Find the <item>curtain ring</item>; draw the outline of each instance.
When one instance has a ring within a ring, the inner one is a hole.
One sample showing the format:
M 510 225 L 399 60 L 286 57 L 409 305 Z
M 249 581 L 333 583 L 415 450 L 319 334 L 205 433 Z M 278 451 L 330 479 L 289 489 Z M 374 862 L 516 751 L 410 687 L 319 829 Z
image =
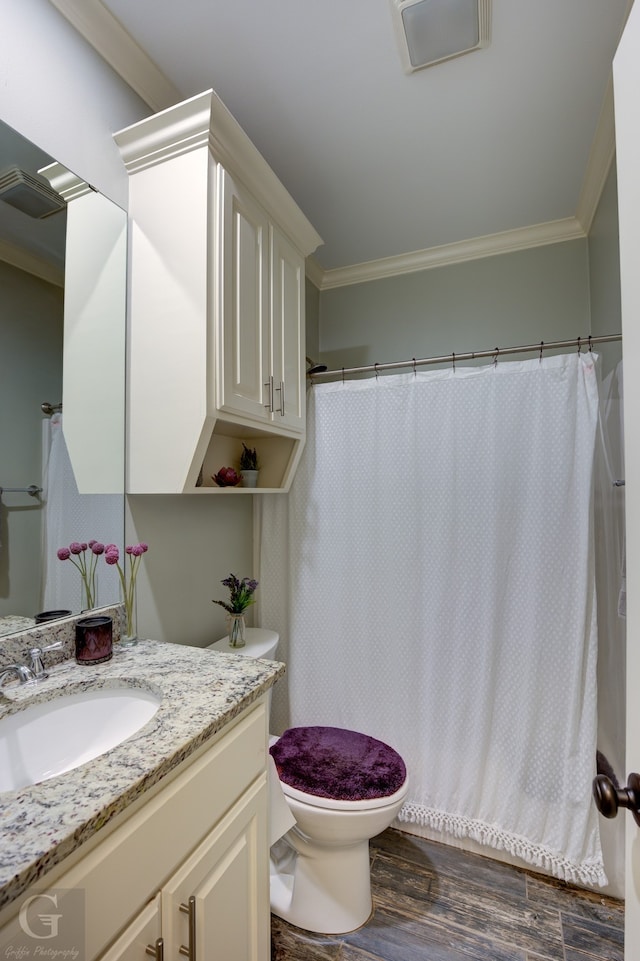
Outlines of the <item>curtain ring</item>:
M 456 370 L 455 363 L 455 352 L 452 352 L 452 370 L 455 375 L 455 368 Z
M 498 357 L 500 352 L 498 348 L 496 346 L 495 351 L 493 364 L 494 368 L 497 368 Z
M 346 368 L 342 367 L 342 382 L 344 386 L 345 380 L 345 369 Z
M 378 372 L 378 363 L 374 363 L 374 368 L 376 380 L 378 380 L 379 375 Z
M 578 336 L 577 341 L 577 353 L 580 354 L 581 350 L 581 338 L 582 337 Z
M 414 377 L 418 376 L 417 375 L 416 364 L 416 359 L 417 358 L 413 357 L 413 369 Z
M 544 343 L 542 340 L 540 343 L 539 362 L 540 363 L 542 362 L 543 356 Z
M 593 352 L 592 337 L 593 336 L 589 335 L 588 340 L 588 349 L 591 354 Z

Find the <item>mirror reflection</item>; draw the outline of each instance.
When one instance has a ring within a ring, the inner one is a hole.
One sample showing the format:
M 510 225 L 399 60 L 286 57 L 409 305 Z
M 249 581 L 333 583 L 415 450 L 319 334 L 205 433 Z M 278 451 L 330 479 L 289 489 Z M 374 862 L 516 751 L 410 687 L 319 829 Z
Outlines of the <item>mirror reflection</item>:
M 126 264 L 126 214 L 11 128 L 0 123 L 0 635 L 31 627 L 37 613 L 49 610 L 82 610 L 119 601 L 118 573 L 89 550 L 60 561 L 56 552 L 75 543 L 117 543 L 122 549 L 124 534 L 124 411 Z M 93 559 L 97 559 L 93 595 L 87 600 L 80 567 Z

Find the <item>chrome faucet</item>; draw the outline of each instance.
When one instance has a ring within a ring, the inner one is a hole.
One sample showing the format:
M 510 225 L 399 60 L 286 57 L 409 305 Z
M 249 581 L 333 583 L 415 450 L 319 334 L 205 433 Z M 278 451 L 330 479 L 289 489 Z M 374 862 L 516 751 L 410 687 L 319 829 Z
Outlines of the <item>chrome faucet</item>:
M 34 647 L 28 652 L 31 659 L 30 670 L 35 680 L 44 680 L 49 676 L 45 668 L 42 655 L 46 652 L 63 648 L 63 642 L 59 641 L 44 647 Z
M 2 687 L 7 679 L 12 676 L 16 676 L 22 684 L 35 679 L 34 673 L 30 668 L 25 665 L 14 664 L 0 671 L 0 688 Z

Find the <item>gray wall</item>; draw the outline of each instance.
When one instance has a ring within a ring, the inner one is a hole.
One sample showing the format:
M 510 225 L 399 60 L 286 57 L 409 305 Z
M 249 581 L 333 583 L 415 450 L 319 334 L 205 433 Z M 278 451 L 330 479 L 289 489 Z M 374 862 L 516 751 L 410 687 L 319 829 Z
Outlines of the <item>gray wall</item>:
M 0 487 L 42 486 L 42 402 L 58 403 L 62 396 L 63 291 L 59 288 L 0 261 Z M 0 616 L 15 614 L 32 616 L 40 610 L 40 563 L 43 510 L 40 501 L 23 494 L 4 493 L 0 499 Z
M 589 334 L 589 294 L 587 240 L 576 240 L 322 292 L 320 299 L 320 352 L 322 361 L 335 368 L 441 355 L 570 338 Z

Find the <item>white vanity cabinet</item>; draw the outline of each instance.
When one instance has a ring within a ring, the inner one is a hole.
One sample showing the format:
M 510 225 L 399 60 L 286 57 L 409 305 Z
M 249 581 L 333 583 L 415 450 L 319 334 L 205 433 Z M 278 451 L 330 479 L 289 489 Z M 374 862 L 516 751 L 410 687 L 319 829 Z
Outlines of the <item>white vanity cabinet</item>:
M 68 923 L 67 910 L 76 912 L 73 931 L 82 933 L 85 961 L 140 961 L 148 956 L 175 960 L 182 955 L 204 961 L 223 958 L 238 961 L 268 961 L 270 951 L 266 755 L 267 730 L 264 696 L 167 777 L 81 847 L 62 865 L 21 897 L 15 911 L 31 896 L 57 897 L 56 910 Z M 0 928 L 0 947 L 24 941 L 24 928 L 17 916 Z M 79 890 L 84 892 L 84 905 L 72 900 Z M 39 909 L 50 908 L 48 900 L 39 902 Z
M 162 961 L 181 956 L 214 961 L 221 958 L 254 961 L 268 958 L 265 948 L 264 925 L 256 927 L 255 914 L 264 903 L 260 851 L 266 844 L 266 803 L 264 785 L 259 784 L 247 793 L 217 828 L 212 831 L 185 863 L 146 906 L 113 945 L 100 957 L 100 961 L 142 961 L 150 956 Z
M 215 94 L 209 91 L 151 117 L 114 135 L 130 177 L 130 293 L 127 488 L 130 493 L 243 493 L 243 488 L 218 488 L 211 477 L 222 467 L 237 467 L 243 443 L 256 448 L 261 466 L 259 489 L 277 491 L 289 488 L 304 442 L 304 267 L 305 259 L 321 240 L 273 172 Z

